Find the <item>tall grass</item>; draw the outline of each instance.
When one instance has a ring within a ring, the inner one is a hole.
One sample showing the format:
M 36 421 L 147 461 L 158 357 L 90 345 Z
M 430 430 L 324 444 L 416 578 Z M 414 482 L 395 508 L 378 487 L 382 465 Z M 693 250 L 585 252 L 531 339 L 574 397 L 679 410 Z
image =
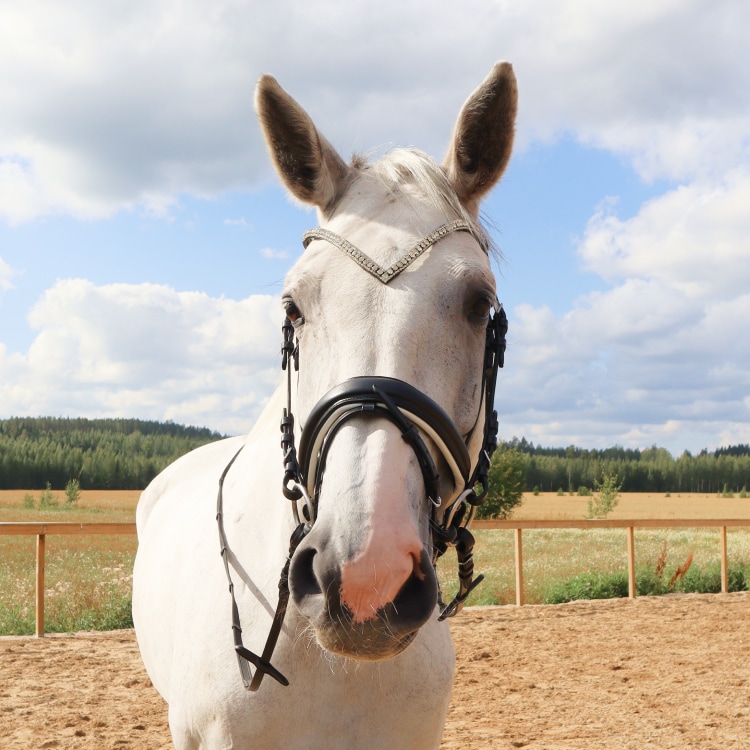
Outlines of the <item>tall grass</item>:
M 132 627 L 131 602 L 132 572 L 135 549 L 135 537 L 93 536 L 77 538 L 48 537 L 46 547 L 45 584 L 45 631 L 50 632 L 70 632 L 82 630 L 104 630 Z M 24 635 L 33 633 L 35 628 L 35 537 L 0 537 L 0 634 Z M 92 548 L 80 549 L 81 541 Z M 123 542 L 130 539 L 130 546 Z

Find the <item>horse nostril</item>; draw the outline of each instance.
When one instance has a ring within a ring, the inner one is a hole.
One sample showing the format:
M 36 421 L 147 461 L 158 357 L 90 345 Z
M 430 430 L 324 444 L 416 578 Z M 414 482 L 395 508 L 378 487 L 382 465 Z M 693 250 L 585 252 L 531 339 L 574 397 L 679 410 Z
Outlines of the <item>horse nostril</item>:
M 427 621 L 432 614 L 436 605 L 438 592 L 437 581 L 429 556 L 423 551 L 420 560 L 420 565 L 403 585 L 394 599 L 392 605 L 402 622 L 415 628 L 419 627 Z
M 313 546 L 302 549 L 298 549 L 292 560 L 289 575 L 290 590 L 295 601 L 299 602 L 304 597 L 322 594 L 321 586 L 316 575 L 314 567 L 317 551 Z

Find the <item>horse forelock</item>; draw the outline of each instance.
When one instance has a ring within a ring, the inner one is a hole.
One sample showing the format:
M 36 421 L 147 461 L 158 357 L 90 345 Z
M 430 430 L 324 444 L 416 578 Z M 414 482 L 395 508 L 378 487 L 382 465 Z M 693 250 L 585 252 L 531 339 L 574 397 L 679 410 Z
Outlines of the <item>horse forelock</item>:
M 352 159 L 351 167 L 360 172 L 367 173 L 377 178 L 386 189 L 401 195 L 405 186 L 411 186 L 429 204 L 449 217 L 466 221 L 481 245 L 491 253 L 498 253 L 497 248 L 488 232 L 479 220 L 467 211 L 450 183 L 444 170 L 427 154 L 415 148 L 394 148 L 376 161 L 369 161 L 366 155 L 356 153 Z

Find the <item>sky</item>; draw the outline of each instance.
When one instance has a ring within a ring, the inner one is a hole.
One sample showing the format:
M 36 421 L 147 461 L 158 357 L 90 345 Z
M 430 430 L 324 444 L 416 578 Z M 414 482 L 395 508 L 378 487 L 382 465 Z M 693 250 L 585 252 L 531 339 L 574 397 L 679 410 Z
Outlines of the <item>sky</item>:
M 508 348 L 497 394 L 501 438 L 523 437 L 543 446 L 666 448 L 674 455 L 750 441 L 750 4 L 740 0 L 638 0 L 618 4 L 593 0 L 465 0 L 460 4 L 362 0 L 191 1 L 5 0 L 0 15 L 0 417 L 46 415 L 171 420 L 237 435 L 248 431 L 279 378 L 280 294 L 285 274 L 301 253 L 301 234 L 316 224 L 315 213 L 289 200 L 274 174 L 253 111 L 253 89 L 260 74 L 271 73 L 305 108 L 345 159 L 355 152 L 381 153 L 394 146 L 416 146 L 442 160 L 460 105 L 499 59 L 512 61 L 520 90 L 515 154 L 500 184 L 483 204 L 483 214 L 504 257 L 496 263 L 498 294 L 509 316 Z

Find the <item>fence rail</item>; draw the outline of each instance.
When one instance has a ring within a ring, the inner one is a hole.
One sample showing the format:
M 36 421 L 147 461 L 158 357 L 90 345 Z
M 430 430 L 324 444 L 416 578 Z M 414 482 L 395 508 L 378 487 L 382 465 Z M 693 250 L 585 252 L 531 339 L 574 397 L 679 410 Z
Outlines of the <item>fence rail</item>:
M 727 527 L 750 527 L 750 519 L 608 519 L 586 520 L 476 520 L 472 527 L 476 529 L 505 529 L 514 531 L 515 569 L 515 584 L 516 606 L 523 606 L 524 602 L 522 530 L 527 529 L 602 529 L 624 528 L 627 534 L 628 584 L 630 598 L 634 599 L 636 595 L 635 550 L 635 529 L 686 528 L 716 528 L 720 531 L 721 561 L 721 593 L 727 593 L 728 587 Z
M 636 598 L 635 561 L 635 529 L 684 528 L 717 528 L 720 532 L 721 558 L 721 589 L 724 594 L 728 588 L 727 528 L 750 527 L 750 519 L 636 519 L 568 520 L 476 520 L 473 525 L 473 529 L 496 530 L 504 529 L 514 531 L 516 606 L 524 606 L 522 531 L 532 529 L 587 529 L 620 528 L 626 529 L 627 537 L 629 597 Z M 47 535 L 65 535 L 136 534 L 136 523 L 82 523 L 60 522 L 0 522 L 0 536 L 11 535 L 37 536 L 35 600 L 36 604 L 35 633 L 37 637 L 44 637 L 45 548 Z

